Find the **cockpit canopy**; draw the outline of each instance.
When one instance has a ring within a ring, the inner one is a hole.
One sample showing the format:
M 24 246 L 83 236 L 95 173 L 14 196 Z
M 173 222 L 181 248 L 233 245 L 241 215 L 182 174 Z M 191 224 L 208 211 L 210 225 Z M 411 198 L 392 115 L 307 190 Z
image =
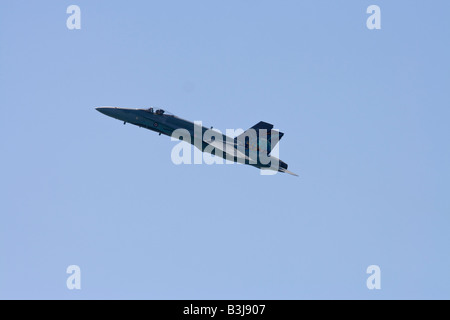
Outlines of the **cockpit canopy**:
M 157 114 L 158 115 L 164 115 L 162 114 L 173 116 L 173 114 L 163 109 L 156 109 L 155 112 L 153 107 L 149 107 L 151 108 L 147 109 L 148 112 Z

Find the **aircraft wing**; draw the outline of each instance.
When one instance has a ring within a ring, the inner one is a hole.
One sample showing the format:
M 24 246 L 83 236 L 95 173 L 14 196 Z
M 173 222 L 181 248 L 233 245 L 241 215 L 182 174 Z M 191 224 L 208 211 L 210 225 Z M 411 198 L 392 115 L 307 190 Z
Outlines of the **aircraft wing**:
M 204 139 L 203 141 L 214 147 L 215 149 L 219 150 L 225 154 L 223 155 L 229 155 L 233 157 L 237 157 L 242 159 L 249 160 L 250 158 L 240 151 L 234 147 L 234 144 L 227 143 L 223 141 L 213 141 Z

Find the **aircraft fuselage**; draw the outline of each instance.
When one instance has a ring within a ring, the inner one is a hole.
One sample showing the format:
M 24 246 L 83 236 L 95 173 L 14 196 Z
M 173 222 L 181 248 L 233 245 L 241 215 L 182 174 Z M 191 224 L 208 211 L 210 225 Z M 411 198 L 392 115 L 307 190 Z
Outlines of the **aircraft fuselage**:
M 187 140 L 203 152 L 208 152 L 215 155 L 214 148 L 207 148 L 209 146 L 215 146 L 213 141 L 209 143 L 203 139 L 205 133 L 210 129 L 170 114 L 166 114 L 163 110 L 143 109 L 135 109 L 112 107 L 99 107 L 95 109 L 106 115 L 121 121 L 135 125 L 164 135 L 171 136 L 178 129 L 185 129 L 189 134 L 191 142 Z M 239 147 L 235 139 L 222 134 L 222 140 L 223 146 L 233 150 L 233 155 L 230 159 L 230 153 L 218 153 L 225 159 L 247 164 L 262 169 L 273 169 L 273 164 L 277 163 L 276 169 L 284 173 L 287 169 L 287 164 L 275 157 L 266 155 L 270 159 L 269 164 L 267 161 L 261 162 L 259 156 L 257 160 L 252 162 L 248 160 L 249 150 L 249 146 Z M 213 153 L 208 151 L 212 149 Z

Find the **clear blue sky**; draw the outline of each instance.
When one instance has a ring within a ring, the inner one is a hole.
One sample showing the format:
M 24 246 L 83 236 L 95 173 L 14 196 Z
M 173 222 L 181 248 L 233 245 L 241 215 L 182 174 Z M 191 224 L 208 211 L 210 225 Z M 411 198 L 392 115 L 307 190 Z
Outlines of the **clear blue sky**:
M 0 128 L 1 138 L 0 183 L 1 216 L 0 231 L 0 298 L 128 298 L 167 299 L 450 298 L 450 147 L 450 52 L 449 1 L 295 1 L 38 1 L 8 1 L 0 2 Z M 261 176 L 255 168 L 239 165 L 173 165 L 169 155 L 175 143 L 166 137 L 106 117 L 93 108 L 102 105 L 129 107 L 164 107 L 179 116 L 221 129 L 250 127 L 263 119 L 286 133 L 280 144 L 280 156 L 300 178 L 287 175 Z M 382 7 L 382 30 L 371 31 L 366 28 L 366 8 L 373 3 Z M 80 265 L 82 290 L 70 292 L 66 287 L 67 265 Z M 81 30 L 66 29 L 66 8 L 72 3 L 81 6 Z M 373 264 L 381 266 L 381 291 L 368 291 L 366 268 Z

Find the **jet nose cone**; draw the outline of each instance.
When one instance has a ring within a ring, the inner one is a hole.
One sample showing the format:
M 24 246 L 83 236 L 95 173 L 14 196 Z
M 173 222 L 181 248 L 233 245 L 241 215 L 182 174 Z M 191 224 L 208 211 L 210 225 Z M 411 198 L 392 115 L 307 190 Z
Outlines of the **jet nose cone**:
M 132 119 L 137 119 L 136 115 L 134 114 L 134 110 L 122 108 L 114 107 L 97 107 L 96 110 L 107 116 L 123 121 L 128 122 Z
M 112 107 L 96 107 L 95 109 L 105 115 L 110 116 L 108 117 L 119 118 L 119 119 L 122 117 L 120 117 L 122 113 L 120 108 Z
M 96 107 L 95 109 L 100 112 L 106 115 L 110 115 L 112 110 L 110 110 L 115 108 L 109 107 Z

